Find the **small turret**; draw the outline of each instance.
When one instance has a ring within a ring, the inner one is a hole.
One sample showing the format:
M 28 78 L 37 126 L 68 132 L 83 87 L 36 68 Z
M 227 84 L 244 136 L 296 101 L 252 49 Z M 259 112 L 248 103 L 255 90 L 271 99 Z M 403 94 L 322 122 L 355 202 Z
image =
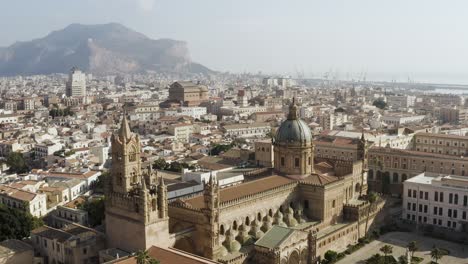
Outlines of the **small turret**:
M 131 132 L 126 116 L 126 112 L 124 112 L 120 129 L 118 134 L 121 141 L 122 142 L 127 141 L 131 136 Z
M 297 120 L 298 118 L 297 106 L 295 102 L 295 97 L 293 97 L 293 100 L 289 108 L 288 120 Z
M 162 218 L 166 218 L 168 215 L 168 209 L 167 192 L 167 188 L 164 182 L 164 180 L 162 176 L 161 175 L 159 182 L 157 193 L 159 205 L 158 207 L 159 213 L 159 217 Z

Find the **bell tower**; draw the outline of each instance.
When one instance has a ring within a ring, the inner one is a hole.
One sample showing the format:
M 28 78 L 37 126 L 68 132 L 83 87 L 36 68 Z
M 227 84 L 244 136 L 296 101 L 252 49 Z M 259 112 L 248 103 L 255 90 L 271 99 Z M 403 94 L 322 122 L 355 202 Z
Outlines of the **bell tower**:
M 112 187 L 113 191 L 124 194 L 129 192 L 134 186 L 140 183 L 141 174 L 140 143 L 140 139 L 138 135 L 132 134 L 126 117 L 124 116 L 122 120 L 121 126 L 117 134 L 112 135 L 111 139 L 112 147 L 112 165 L 111 169 L 112 181 Z
M 203 197 L 205 206 L 202 210 L 206 223 L 203 227 L 204 229 L 204 233 L 209 234 L 203 244 L 203 251 L 206 258 L 214 259 L 220 255 L 221 246 L 220 242 L 219 231 L 219 226 L 220 202 L 219 189 L 219 185 L 217 181 L 212 174 L 208 182 L 204 184 L 204 188 Z
M 169 236 L 169 230 L 168 225 L 169 221 L 168 212 L 167 188 L 162 178 L 152 183 L 151 179 L 157 177 L 151 170 L 142 174 L 140 154 L 141 152 L 139 135 L 131 133 L 126 117 L 124 115 L 120 128 L 116 134 L 112 136 L 112 164 L 110 176 L 105 188 L 105 210 L 106 234 L 108 246 L 122 249 L 129 252 L 133 252 L 146 249 L 153 245 L 164 247 L 170 246 L 174 243 Z

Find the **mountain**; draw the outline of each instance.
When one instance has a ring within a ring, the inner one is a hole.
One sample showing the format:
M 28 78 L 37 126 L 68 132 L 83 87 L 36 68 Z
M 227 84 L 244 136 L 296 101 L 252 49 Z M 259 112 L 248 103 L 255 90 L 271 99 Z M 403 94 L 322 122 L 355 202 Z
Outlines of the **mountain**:
M 61 73 L 67 73 L 74 65 L 87 72 L 98 74 L 138 73 L 147 71 L 174 72 L 208 73 L 212 71 L 201 64 L 191 62 L 187 44 L 182 41 L 167 39 L 153 40 L 120 24 L 112 23 L 108 24 L 91 25 L 72 24 L 62 30 L 54 31 L 45 37 L 25 42 L 18 42 L 6 48 L 0 48 L 0 75 L 4 76 Z

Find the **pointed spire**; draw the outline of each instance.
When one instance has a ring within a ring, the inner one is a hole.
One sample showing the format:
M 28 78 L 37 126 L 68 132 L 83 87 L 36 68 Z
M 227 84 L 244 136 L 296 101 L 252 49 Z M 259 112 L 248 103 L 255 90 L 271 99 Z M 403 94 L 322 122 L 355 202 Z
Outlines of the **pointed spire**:
M 161 175 L 159 183 L 160 185 L 160 187 L 165 187 L 165 184 L 163 176 Z
M 126 117 L 126 111 L 124 110 L 123 116 L 120 129 L 119 130 L 119 138 L 122 140 L 127 140 L 129 139 L 131 135 L 131 131 Z
M 147 188 L 146 187 L 146 182 L 144 177 L 142 175 L 140 181 L 141 179 L 141 187 L 144 192 Z
M 214 182 L 213 178 L 212 171 L 210 171 L 210 175 L 209 184 L 211 187 L 213 184 L 213 180 Z
M 297 106 L 295 102 L 295 98 L 294 96 L 291 104 L 289 108 L 288 120 L 294 120 L 298 119 Z

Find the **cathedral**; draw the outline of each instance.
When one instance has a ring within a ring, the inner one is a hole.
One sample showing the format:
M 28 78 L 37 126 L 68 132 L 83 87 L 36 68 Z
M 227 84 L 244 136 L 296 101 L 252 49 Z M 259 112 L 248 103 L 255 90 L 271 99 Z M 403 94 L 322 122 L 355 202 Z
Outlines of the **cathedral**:
M 112 163 L 111 176 L 106 189 L 106 230 L 109 246 L 131 251 L 148 248 L 152 245 L 171 247 L 222 263 L 317 263 L 327 250 L 344 251 L 349 244 L 355 244 L 374 224 L 377 213 L 382 207 L 381 202 L 371 208 L 368 203 L 360 199 L 367 194 L 367 144 L 363 137 L 359 146 L 360 152 L 358 161 L 345 161 L 315 158 L 312 134 L 306 123 L 298 117 L 297 107 L 293 99 L 287 118 L 281 125 L 272 141 L 274 153 L 274 166 L 262 174 L 246 177 L 243 183 L 222 189 L 213 175 L 204 185 L 204 193 L 188 198 L 178 199 L 169 203 L 167 199 L 167 189 L 163 180 L 149 168 L 142 171 L 140 157 L 140 143 L 138 135 L 132 134 L 124 116 L 119 132 L 112 137 Z

